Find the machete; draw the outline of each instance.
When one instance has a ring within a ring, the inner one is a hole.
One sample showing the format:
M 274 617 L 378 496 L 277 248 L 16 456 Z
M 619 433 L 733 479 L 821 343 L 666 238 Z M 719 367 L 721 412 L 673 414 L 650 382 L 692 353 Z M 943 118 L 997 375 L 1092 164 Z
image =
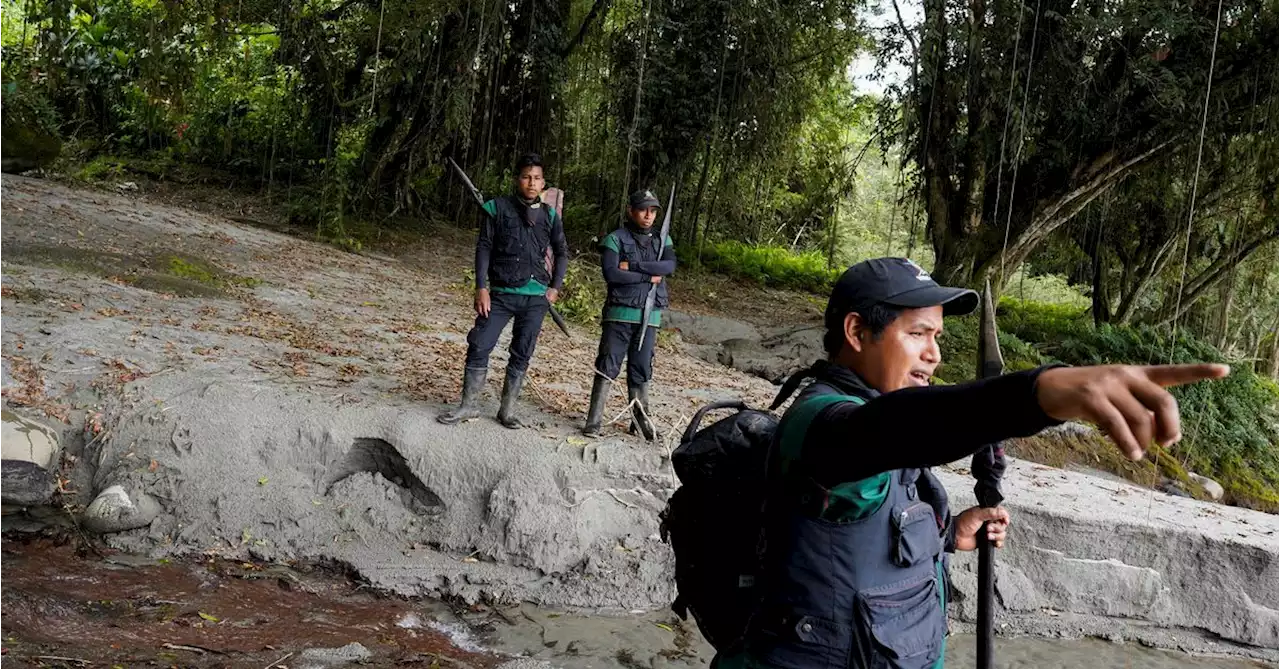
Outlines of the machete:
M 651 284 L 648 291 L 642 313 L 641 321 L 642 327 L 639 328 L 634 341 L 634 351 L 639 352 L 642 348 L 649 328 L 648 323 L 655 306 L 656 294 L 660 284 Z M 659 247 L 658 258 L 660 259 L 664 252 L 671 221 L 674 201 L 675 186 L 673 183 L 659 236 Z
M 454 162 L 451 157 L 447 157 L 446 159 L 454 172 L 464 184 L 482 210 L 485 202 L 484 196 L 464 172 L 461 167 Z M 563 318 L 555 308 L 554 306 L 549 303 L 550 313 L 553 321 L 566 336 L 571 338 L 571 335 Z
M 991 669 L 993 664 L 994 606 L 994 545 L 986 537 L 986 523 L 978 534 L 978 547 L 977 656 L 976 669 Z M 984 447 L 973 455 L 971 471 L 976 480 L 974 491 L 979 505 L 983 507 L 996 507 L 1004 500 L 999 486 L 1006 466 L 1003 444 L 997 443 Z M 1004 364 L 998 341 L 998 332 L 989 279 L 982 294 L 977 369 L 977 378 L 989 378 L 998 376 L 1003 372 Z

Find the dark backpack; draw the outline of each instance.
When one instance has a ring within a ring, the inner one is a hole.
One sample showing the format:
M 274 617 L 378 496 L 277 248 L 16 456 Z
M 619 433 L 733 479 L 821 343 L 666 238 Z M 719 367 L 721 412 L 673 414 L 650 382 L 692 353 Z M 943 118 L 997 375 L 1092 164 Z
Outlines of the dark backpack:
M 684 620 L 690 612 L 710 645 L 721 651 L 741 638 L 759 599 L 756 583 L 761 567 L 764 510 L 769 452 L 779 420 L 773 413 L 750 409 L 742 401 L 724 401 L 705 406 L 694 415 L 671 459 L 681 483 L 660 515 L 662 539 L 671 545 L 675 556 L 677 595 L 671 609 Z M 735 413 L 702 429 L 698 429 L 706 412 L 735 408 Z

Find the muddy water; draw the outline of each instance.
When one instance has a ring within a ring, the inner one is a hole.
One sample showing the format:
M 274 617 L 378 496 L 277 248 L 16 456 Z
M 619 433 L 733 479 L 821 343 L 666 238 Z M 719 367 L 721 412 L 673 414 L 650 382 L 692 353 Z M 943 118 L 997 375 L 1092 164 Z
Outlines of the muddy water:
M 692 628 L 683 626 L 671 615 L 649 614 L 620 618 L 559 615 L 525 606 L 521 618 L 536 624 L 497 628 L 490 642 L 492 647 L 549 660 L 554 666 L 567 669 L 706 666 L 713 653 Z M 1255 669 L 1274 665 L 1241 658 L 1204 657 L 1094 639 L 1058 640 L 1027 638 L 997 638 L 995 667 L 1006 669 Z M 952 635 L 947 639 L 946 669 L 969 669 L 975 666 L 975 638 L 969 635 Z
M 281 667 L 334 666 L 332 649 L 360 643 L 364 666 L 498 667 L 520 655 L 537 661 L 514 665 L 572 669 L 704 667 L 713 653 L 692 627 L 663 612 L 615 616 L 559 613 L 525 604 L 511 607 L 453 606 L 438 601 L 412 601 L 379 595 L 335 570 L 219 560 L 158 561 L 119 554 L 78 553 L 72 546 L 45 539 L 15 541 L 6 538 L 2 544 L 4 660 L 15 666 L 84 667 L 88 666 Z M 1242 669 L 1267 665 L 1236 658 L 1207 658 L 1093 640 L 999 639 L 998 667 L 1168 669 Z M 948 639 L 948 669 L 973 667 L 973 638 L 961 635 Z

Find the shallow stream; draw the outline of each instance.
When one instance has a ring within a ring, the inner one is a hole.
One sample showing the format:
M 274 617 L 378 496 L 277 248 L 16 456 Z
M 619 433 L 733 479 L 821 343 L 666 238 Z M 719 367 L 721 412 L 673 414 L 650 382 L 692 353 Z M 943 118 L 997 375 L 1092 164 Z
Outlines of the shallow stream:
M 228 561 L 223 559 L 157 560 L 122 554 L 100 554 L 48 539 L 3 540 L 3 648 L 6 664 L 58 667 L 143 666 L 292 668 L 340 666 L 349 658 L 365 666 L 610 668 L 705 667 L 712 653 L 691 624 L 681 622 L 668 612 L 595 615 L 551 611 L 528 604 L 506 607 L 452 605 L 435 600 L 409 600 L 376 593 L 336 569 Z M 1243 669 L 1267 665 L 1238 658 L 1209 658 L 1093 639 L 1060 640 L 1000 638 L 997 667 L 1168 669 Z M 954 635 L 948 639 L 948 669 L 973 667 L 974 643 L 972 636 Z

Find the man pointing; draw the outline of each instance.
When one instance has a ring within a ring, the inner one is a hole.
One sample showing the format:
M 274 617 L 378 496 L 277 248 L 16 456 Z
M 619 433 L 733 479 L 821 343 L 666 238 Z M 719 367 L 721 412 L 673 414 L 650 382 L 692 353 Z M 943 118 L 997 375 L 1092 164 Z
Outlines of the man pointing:
M 1177 402 L 1164 388 L 1227 375 L 1225 365 L 1048 367 L 951 386 L 930 386 L 929 381 L 941 359 L 939 344 L 944 317 L 971 313 L 979 302 L 972 290 L 939 286 L 922 268 L 903 258 L 880 258 L 852 265 L 835 284 L 826 309 L 824 346 L 829 357 L 789 380 L 774 403 L 777 408 L 805 377 L 815 379 L 788 409 L 774 435 L 760 605 L 741 641 L 713 661 L 713 667 L 858 668 L 932 669 L 942 666 L 946 630 L 947 552 L 975 549 L 983 522 L 988 523 L 986 537 L 1002 545 L 1010 518 L 1003 508 L 972 508 L 952 517 L 944 488 L 927 468 L 962 459 L 988 444 L 1032 434 L 1065 420 L 1084 420 L 1099 426 L 1131 459 L 1140 459 L 1151 442 L 1167 446 L 1181 439 Z

